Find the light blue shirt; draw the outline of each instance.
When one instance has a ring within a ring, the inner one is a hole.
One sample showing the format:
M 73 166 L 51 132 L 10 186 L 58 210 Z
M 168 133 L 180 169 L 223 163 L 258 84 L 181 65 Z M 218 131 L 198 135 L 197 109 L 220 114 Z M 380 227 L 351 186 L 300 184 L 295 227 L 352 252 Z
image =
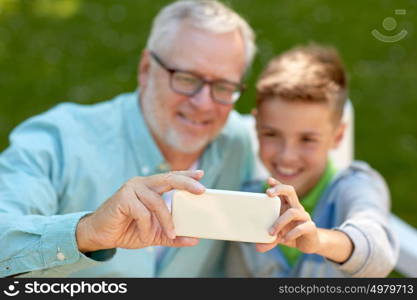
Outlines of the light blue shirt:
M 169 167 L 156 145 L 143 118 L 139 103 L 138 92 L 121 95 L 112 100 L 93 105 L 83 105 L 68 103 L 61 104 L 43 114 L 31 118 L 17 127 L 10 136 L 10 145 L 0 156 L 0 276 L 9 276 L 21 273 L 25 276 L 40 276 L 147 277 L 185 277 L 221 275 L 224 241 L 202 240 L 197 246 L 182 248 L 169 248 L 161 262 L 157 263 L 154 247 L 132 250 L 122 249 L 93 252 L 90 258 L 78 251 L 75 235 L 76 226 L 81 217 L 94 210 L 117 191 L 125 181 L 135 176 L 145 176 L 168 171 Z M 206 172 L 201 182 L 208 188 L 239 190 L 243 182 L 249 179 L 253 164 L 253 155 L 249 137 L 238 113 L 232 111 L 222 132 L 206 149 L 200 160 L 200 168 Z

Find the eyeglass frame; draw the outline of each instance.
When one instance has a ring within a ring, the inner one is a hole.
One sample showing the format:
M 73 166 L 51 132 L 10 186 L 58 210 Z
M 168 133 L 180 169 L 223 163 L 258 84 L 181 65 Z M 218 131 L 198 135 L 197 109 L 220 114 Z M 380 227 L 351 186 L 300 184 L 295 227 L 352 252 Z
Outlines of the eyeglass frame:
M 170 77 L 170 88 L 175 92 L 179 94 L 191 97 L 199 93 L 206 83 L 210 88 L 210 95 L 213 101 L 225 105 L 230 105 L 236 103 L 237 101 L 245 90 L 246 86 L 242 83 L 233 82 L 225 79 L 208 80 L 193 72 L 189 71 L 185 71 L 180 69 L 168 67 L 154 51 L 149 51 L 151 57 L 165 70 L 169 73 Z M 196 90 L 191 93 L 182 92 L 174 88 L 172 82 L 173 74 L 177 72 L 186 73 L 191 75 L 199 79 L 202 83 Z M 216 98 L 214 95 L 212 87 L 213 83 L 214 84 L 218 82 L 221 82 L 231 84 L 236 86 L 236 92 L 240 92 L 239 93 L 238 97 L 230 102 L 223 101 Z

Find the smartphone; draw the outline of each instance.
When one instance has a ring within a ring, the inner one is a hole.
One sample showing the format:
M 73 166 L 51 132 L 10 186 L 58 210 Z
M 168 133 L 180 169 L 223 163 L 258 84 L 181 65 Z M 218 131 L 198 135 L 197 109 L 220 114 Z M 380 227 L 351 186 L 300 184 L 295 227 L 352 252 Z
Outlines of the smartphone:
M 175 230 L 177 236 L 183 236 L 200 238 L 247 242 L 258 243 L 270 243 L 275 240 L 275 236 L 270 236 L 268 232 L 270 228 L 279 217 L 281 201 L 278 197 L 269 197 L 263 193 L 255 193 L 210 189 L 206 189 L 205 193 L 200 195 L 193 194 L 186 191 L 178 190 L 174 192 L 171 209 Z

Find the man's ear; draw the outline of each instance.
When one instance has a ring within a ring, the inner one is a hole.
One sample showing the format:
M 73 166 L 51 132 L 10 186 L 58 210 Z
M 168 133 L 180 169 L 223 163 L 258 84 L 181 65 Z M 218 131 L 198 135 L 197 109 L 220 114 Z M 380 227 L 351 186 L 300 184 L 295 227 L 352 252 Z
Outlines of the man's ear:
M 256 124 L 258 115 L 258 111 L 257 108 L 253 108 L 251 111 L 251 113 L 250 113 L 255 120 L 255 124 Z
M 144 49 L 141 55 L 141 57 L 140 61 L 138 65 L 138 83 L 141 89 L 147 88 L 146 87 L 148 82 L 150 65 L 150 57 L 148 49 Z
M 257 130 L 258 126 L 258 119 L 259 113 L 257 108 L 253 108 L 251 111 L 251 115 L 254 117 L 255 121 L 255 127 Z
M 336 129 L 336 131 L 334 136 L 333 147 L 331 148 L 335 149 L 338 148 L 340 144 L 344 137 L 346 131 L 347 125 L 345 122 L 341 122 Z

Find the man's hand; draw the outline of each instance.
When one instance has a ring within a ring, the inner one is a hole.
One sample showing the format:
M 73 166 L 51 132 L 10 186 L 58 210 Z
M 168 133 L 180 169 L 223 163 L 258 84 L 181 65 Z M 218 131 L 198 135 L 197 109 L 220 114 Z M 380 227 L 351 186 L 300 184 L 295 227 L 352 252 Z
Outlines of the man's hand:
M 76 234 L 78 247 L 81 252 L 89 252 L 97 250 L 115 248 L 123 248 L 134 249 L 157 245 L 175 247 L 192 246 L 197 244 L 199 240 L 194 238 L 176 237 L 172 219 L 168 209 L 161 195 L 173 189 L 185 190 L 191 193 L 200 194 L 205 191 L 205 187 L 197 181 L 205 174 L 200 170 L 195 171 L 177 171 L 145 177 L 136 177 L 129 180 L 110 198 L 105 202 L 93 213 L 82 218 L 78 224 Z

